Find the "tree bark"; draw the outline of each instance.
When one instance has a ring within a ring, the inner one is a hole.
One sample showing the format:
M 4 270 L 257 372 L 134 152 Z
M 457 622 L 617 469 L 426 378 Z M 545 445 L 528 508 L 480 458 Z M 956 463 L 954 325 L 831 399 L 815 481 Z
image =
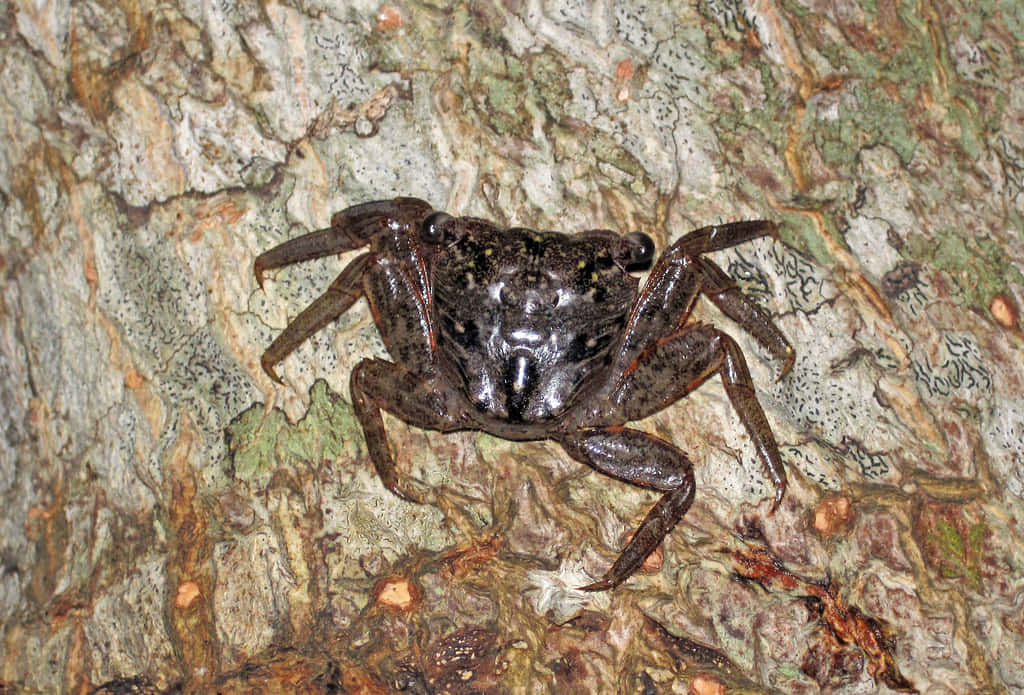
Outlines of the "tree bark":
M 1024 690 L 1024 347 L 1018 310 L 1024 300 L 1024 11 L 1005 3 L 991 12 L 940 2 L 850 4 L 773 2 L 400 4 L 44 3 L 12 2 L 0 47 L 2 138 L 0 268 L 0 693 L 73 692 L 722 692 L 1015 692 Z M 535 229 L 646 231 L 661 249 L 703 224 L 762 218 L 777 221 L 781 234 L 712 256 L 777 322 L 798 353 L 793 371 L 780 381 L 767 353 L 706 301 L 697 312 L 739 341 L 788 468 L 789 492 L 771 515 L 773 488 L 719 382 L 635 425 L 678 444 L 697 465 L 695 505 L 639 573 L 610 593 L 575 591 L 604 574 L 655 496 L 586 470 L 549 442 L 514 443 L 475 433 L 440 435 L 386 420 L 400 468 L 435 492 L 427 505 L 402 502 L 376 480 L 348 397 L 348 375 L 361 358 L 387 355 L 362 301 L 280 364 L 281 387 L 259 369 L 262 350 L 354 257 L 324 259 L 270 272 L 262 291 L 251 274 L 254 256 L 282 241 L 328 224 L 331 214 L 354 203 L 416 195 L 447 211 Z

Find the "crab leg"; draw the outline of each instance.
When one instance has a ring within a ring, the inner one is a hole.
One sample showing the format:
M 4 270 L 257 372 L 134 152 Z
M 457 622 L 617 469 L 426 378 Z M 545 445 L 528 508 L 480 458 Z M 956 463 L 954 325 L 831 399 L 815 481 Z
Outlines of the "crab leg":
M 728 316 L 736 321 L 776 358 L 785 360 L 779 379 L 788 372 L 794 360 L 793 350 L 766 312 L 746 297 L 729 277 L 711 261 L 699 256 L 704 253 L 725 249 L 763 236 L 776 234 L 776 224 L 763 220 L 755 220 L 705 227 L 684 235 L 663 254 L 652 269 L 647 283 L 637 297 L 626 331 L 626 335 L 613 371 L 622 375 L 642 352 L 650 348 L 660 338 L 670 334 L 685 323 L 699 294 L 703 293 Z
M 795 358 L 793 349 L 766 312 L 744 295 L 729 276 L 710 260 L 699 257 L 697 269 L 701 276 L 701 291 L 724 313 L 740 325 L 777 359 L 785 360 L 778 379 L 782 379 L 792 368 Z M 766 220 L 736 222 L 700 228 L 685 235 L 673 245 L 672 250 L 688 256 L 696 256 L 730 247 L 765 236 L 778 237 L 777 224 Z
M 408 245 L 411 232 L 432 209 L 428 204 L 416 198 L 398 198 L 393 200 L 377 201 L 354 206 L 335 214 L 330 227 L 289 240 L 259 256 L 254 263 L 254 275 L 262 288 L 264 271 L 369 245 L 374 249 L 379 245 Z M 368 253 L 359 256 L 346 267 L 325 293 L 299 314 L 271 344 L 260 359 L 263 369 L 273 380 L 281 382 L 273 368 L 303 342 L 350 308 L 365 292 L 364 277 L 372 267 L 380 265 L 377 254 Z
M 788 485 L 778 446 L 764 413 L 756 397 L 752 381 L 741 350 L 730 336 L 710 326 L 690 324 L 655 345 L 631 365 L 626 377 L 620 380 L 608 398 L 605 409 L 596 420 L 600 422 L 623 422 L 641 419 L 661 410 L 698 387 L 711 375 L 718 373 L 732 405 L 748 433 L 767 474 L 772 479 L 776 492 L 772 509 L 777 508 Z
M 702 292 L 727 316 L 736 322 L 776 359 L 783 360 L 783 366 L 777 379 L 781 380 L 790 372 L 795 360 L 795 352 L 785 337 L 774 323 L 768 313 L 742 293 L 733 280 L 713 262 L 702 257 L 699 261 L 699 266 L 702 277 Z
M 760 237 L 767 236 L 777 237 L 777 225 L 773 222 L 765 220 L 753 220 L 751 221 L 741 221 L 703 227 L 688 233 L 678 240 L 672 247 L 672 251 L 678 250 L 686 255 L 695 256 L 729 248 Z
M 265 372 L 275 381 L 282 383 L 273 367 L 285 358 L 305 341 L 343 313 L 355 303 L 363 293 L 362 277 L 368 267 L 371 254 L 362 254 L 349 263 L 324 294 L 319 297 L 290 322 L 265 351 L 261 359 L 261 364 Z
M 635 572 L 685 514 L 693 501 L 695 486 L 692 464 L 682 451 L 661 439 L 640 431 L 621 427 L 599 427 L 575 431 L 564 435 L 560 440 L 563 447 L 571 457 L 617 479 L 645 488 L 665 491 L 664 495 L 649 512 L 604 578 L 580 589 L 588 591 L 600 591 L 614 588 Z
M 389 228 L 389 223 L 407 225 L 420 220 L 430 212 L 431 206 L 421 200 L 413 198 L 397 198 L 392 200 L 376 201 L 350 207 L 332 216 L 330 227 L 312 232 L 287 241 L 257 257 L 254 263 L 254 272 L 258 285 L 263 286 L 263 275 L 265 271 L 308 260 L 340 253 L 367 245 L 373 237 Z
M 740 348 L 730 336 L 710 326 L 691 324 L 655 344 L 632 363 L 598 410 L 592 414 L 589 423 L 605 426 L 584 430 L 580 442 L 570 436 L 562 436 L 562 445 L 571 456 L 615 478 L 646 487 L 669 491 L 649 513 L 604 580 L 584 588 L 598 590 L 614 587 L 636 570 L 689 508 L 693 493 L 691 464 L 681 451 L 649 435 L 610 424 L 639 420 L 661 410 L 698 387 L 711 375 L 718 373 L 730 400 L 754 445 L 756 452 L 775 487 L 773 510 L 780 504 L 787 486 L 787 479 L 776 441 L 754 391 L 752 381 Z M 682 472 L 691 481 L 683 484 L 675 478 Z M 594 431 L 604 433 L 604 439 L 595 439 Z
M 357 364 L 351 375 L 350 386 L 354 410 L 363 430 L 370 458 L 385 487 L 401 498 L 413 502 L 422 502 L 423 493 L 410 491 L 400 483 L 397 467 L 389 445 L 381 411 L 386 410 L 410 425 L 445 432 L 453 431 L 464 427 L 459 408 L 434 379 L 424 379 L 396 364 L 378 359 L 366 359 Z

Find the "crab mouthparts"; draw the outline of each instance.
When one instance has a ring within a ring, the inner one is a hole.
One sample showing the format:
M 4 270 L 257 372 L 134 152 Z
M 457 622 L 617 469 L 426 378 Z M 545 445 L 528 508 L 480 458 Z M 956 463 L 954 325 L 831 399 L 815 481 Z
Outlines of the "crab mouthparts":
M 511 359 L 509 386 L 513 394 L 518 394 L 526 388 L 530 365 L 527 357 L 521 355 Z
M 529 405 L 530 396 L 534 386 L 535 370 L 534 361 L 527 355 L 518 354 L 510 357 L 506 363 L 504 378 L 506 397 L 507 417 L 513 421 L 522 421 L 526 410 Z

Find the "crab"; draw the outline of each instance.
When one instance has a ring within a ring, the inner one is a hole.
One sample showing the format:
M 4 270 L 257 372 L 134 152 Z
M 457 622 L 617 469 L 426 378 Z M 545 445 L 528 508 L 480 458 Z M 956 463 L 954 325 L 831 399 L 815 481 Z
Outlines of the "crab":
M 262 368 L 279 383 L 274 366 L 365 296 L 391 360 L 362 359 L 351 372 L 350 387 L 354 411 L 364 433 L 369 457 L 385 487 L 403 500 L 424 501 L 423 483 L 401 476 L 386 435 L 382 410 L 415 427 L 444 432 L 477 430 L 510 440 L 554 440 L 571 457 L 612 478 L 663 493 L 604 576 L 581 590 L 596 591 L 614 588 L 636 572 L 690 508 L 695 490 L 693 464 L 673 443 L 625 425 L 659 412 L 717 374 L 775 490 L 771 513 L 782 501 L 788 483 L 778 446 L 759 402 L 741 349 L 731 337 L 713 326 L 689 320 L 694 303 L 702 294 L 746 331 L 775 359 L 783 360 L 780 379 L 792 368 L 795 351 L 767 313 L 743 294 L 725 272 L 703 255 L 777 232 L 775 224 L 761 219 L 703 227 L 683 236 L 654 261 L 655 246 L 649 235 L 596 229 L 574 234 L 501 227 L 480 218 L 450 216 L 413 197 L 358 204 L 333 215 L 330 227 L 294 238 L 258 256 L 253 267 L 261 289 L 266 271 L 302 261 L 368 247 L 350 262 L 325 292 L 286 326 L 261 357 Z M 651 270 L 641 289 L 637 273 Z

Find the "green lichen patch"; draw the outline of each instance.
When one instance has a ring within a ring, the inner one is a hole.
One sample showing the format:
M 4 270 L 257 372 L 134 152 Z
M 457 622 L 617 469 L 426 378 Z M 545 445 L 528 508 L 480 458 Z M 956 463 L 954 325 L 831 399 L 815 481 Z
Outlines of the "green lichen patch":
M 566 75 L 569 68 L 564 59 L 549 50 L 531 56 L 528 67 L 529 75 L 538 93 L 538 100 L 553 120 L 559 120 L 564 113 L 566 105 L 572 101 L 573 96 L 567 82 Z
M 1019 268 L 1006 262 L 1005 250 L 995 241 L 977 236 L 966 236 L 959 230 L 948 229 L 944 230 L 931 230 L 930 234 L 907 234 L 907 254 L 916 261 L 926 263 L 945 272 L 956 286 L 954 299 L 963 306 L 972 308 L 984 314 L 995 295 L 1014 285 L 1024 285 L 1024 277 Z
M 320 378 L 310 388 L 310 405 L 306 413 L 294 426 L 289 423 L 283 411 L 277 408 L 267 410 L 264 404 L 256 403 L 236 417 L 228 426 L 225 434 L 229 452 L 228 463 L 235 478 L 250 483 L 265 481 L 278 469 L 316 466 L 321 462 L 354 457 L 362 441 L 351 405 L 328 387 L 325 381 Z
M 985 545 L 992 532 L 988 524 L 983 520 L 973 519 L 974 515 L 958 505 L 948 505 L 928 502 L 921 505 L 917 511 L 918 518 L 915 524 L 915 535 L 928 565 L 938 576 L 949 579 L 965 579 L 975 588 L 979 588 L 983 578 L 983 569 L 985 562 Z

